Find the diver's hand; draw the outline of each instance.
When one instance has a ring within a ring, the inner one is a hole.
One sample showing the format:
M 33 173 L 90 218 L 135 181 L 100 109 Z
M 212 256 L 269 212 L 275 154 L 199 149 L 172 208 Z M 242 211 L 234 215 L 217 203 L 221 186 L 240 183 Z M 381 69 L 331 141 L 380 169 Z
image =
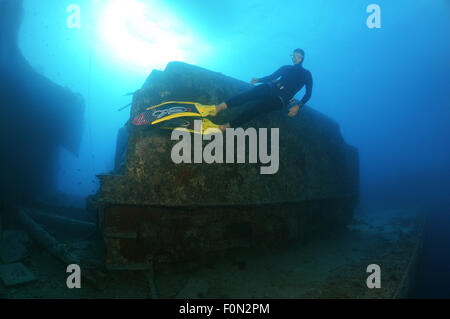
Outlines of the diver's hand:
M 251 79 L 250 84 L 252 84 L 252 85 L 258 82 L 260 80 L 257 78 L 252 78 L 252 81 Z
M 288 116 L 291 117 L 295 116 L 298 112 L 300 108 L 300 106 L 298 105 L 294 105 L 296 106 L 291 107 L 289 110 Z

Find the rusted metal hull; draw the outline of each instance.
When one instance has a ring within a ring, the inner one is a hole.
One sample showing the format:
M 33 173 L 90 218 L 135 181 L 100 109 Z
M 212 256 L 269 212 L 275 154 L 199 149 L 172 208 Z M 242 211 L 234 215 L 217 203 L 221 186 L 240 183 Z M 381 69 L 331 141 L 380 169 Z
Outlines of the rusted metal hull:
M 296 240 L 307 240 L 344 227 L 350 220 L 357 202 L 357 198 L 342 198 L 292 203 L 270 204 L 272 205 L 175 207 L 155 206 L 107 205 L 100 208 L 100 222 L 106 247 L 105 264 L 110 269 L 147 269 L 151 261 L 162 263 L 202 260 L 226 253 L 230 249 L 243 248 L 254 249 L 278 246 Z
M 171 157 L 176 141 L 171 138 L 171 132 L 150 127 L 133 125 L 131 120 L 127 122 L 126 154 L 117 161 L 120 169 L 109 174 L 98 175 L 101 184 L 95 205 L 99 208 L 104 240 L 106 244 L 106 264 L 109 268 L 124 269 L 144 269 L 154 262 L 184 262 L 190 260 L 209 259 L 235 248 L 254 249 L 277 245 L 296 240 L 307 240 L 348 224 L 359 197 L 359 158 L 357 149 L 345 143 L 337 123 L 314 109 L 304 106 L 300 117 L 290 118 L 279 112 L 273 112 L 260 116 L 245 124 L 242 128 L 280 128 L 279 143 L 279 165 L 276 174 L 261 174 L 261 163 L 246 162 L 242 163 L 175 163 Z M 150 106 L 169 101 L 189 101 L 213 105 L 252 87 L 245 83 L 199 67 L 178 62 L 168 63 L 164 72 L 152 72 L 142 89 L 133 95 L 131 119 L 140 114 Z M 226 115 L 235 117 L 246 108 L 237 108 Z M 232 142 L 233 153 L 238 154 L 238 143 Z M 225 119 L 223 114 L 216 117 L 217 123 Z M 209 140 L 202 140 L 202 149 L 209 144 Z M 195 139 L 191 139 L 191 149 L 195 149 Z M 245 158 L 249 158 L 249 150 L 245 146 Z

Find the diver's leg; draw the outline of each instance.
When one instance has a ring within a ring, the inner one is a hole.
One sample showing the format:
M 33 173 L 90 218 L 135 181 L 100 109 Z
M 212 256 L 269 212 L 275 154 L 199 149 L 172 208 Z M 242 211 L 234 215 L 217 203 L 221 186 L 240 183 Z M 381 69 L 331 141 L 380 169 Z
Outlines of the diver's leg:
M 227 106 L 226 102 L 223 102 L 217 105 L 216 106 L 216 114 L 228 108 L 228 104 Z
M 219 125 L 219 129 L 223 132 L 225 132 L 227 128 L 230 128 L 230 123 L 225 123 L 227 124 Z
M 216 106 L 216 114 L 230 107 L 234 107 L 245 103 L 255 99 L 260 98 L 268 94 L 268 86 L 263 84 L 264 85 L 260 85 L 236 95 L 217 105 Z
M 276 96 L 267 96 L 257 101 L 255 106 L 252 107 L 243 112 L 239 117 L 229 122 L 229 127 L 238 127 L 247 122 L 251 120 L 261 114 L 270 112 L 276 110 L 280 110 L 283 108 L 283 104 L 280 98 Z

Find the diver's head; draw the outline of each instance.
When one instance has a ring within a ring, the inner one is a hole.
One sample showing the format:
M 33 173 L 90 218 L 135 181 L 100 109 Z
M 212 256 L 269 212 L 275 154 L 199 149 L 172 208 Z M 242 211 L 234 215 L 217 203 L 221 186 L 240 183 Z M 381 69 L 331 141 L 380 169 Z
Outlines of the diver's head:
M 302 64 L 304 59 L 305 54 L 303 50 L 298 48 L 294 50 L 292 55 L 292 61 L 295 65 L 300 64 Z

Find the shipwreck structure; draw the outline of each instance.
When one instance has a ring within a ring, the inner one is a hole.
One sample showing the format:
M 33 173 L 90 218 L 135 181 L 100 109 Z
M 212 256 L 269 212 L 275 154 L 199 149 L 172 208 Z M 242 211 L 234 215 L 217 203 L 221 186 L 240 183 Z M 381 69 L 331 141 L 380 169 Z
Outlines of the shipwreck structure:
M 243 163 L 239 164 L 174 163 L 171 159 L 171 149 L 177 141 L 170 140 L 171 131 L 144 126 L 135 126 L 129 121 L 126 125 L 128 139 L 123 152 L 117 152 L 118 169 L 110 174 L 98 175 L 101 185 L 93 206 L 98 214 L 103 237 L 106 244 L 106 266 L 112 269 L 144 269 L 154 262 L 168 262 L 190 260 L 221 254 L 232 248 L 256 248 L 278 245 L 294 240 L 307 241 L 314 237 L 321 236 L 346 225 L 352 217 L 359 195 L 359 162 L 357 149 L 346 144 L 336 122 L 309 107 L 305 106 L 295 118 L 289 118 L 286 111 L 274 112 L 261 116 L 247 123 L 247 127 L 264 128 L 279 128 L 279 171 L 274 175 L 260 175 L 260 164 Z M 168 101 L 190 101 L 205 104 L 216 104 L 233 95 L 250 88 L 249 84 L 199 67 L 179 62 L 170 62 L 164 71 L 153 70 L 141 89 L 134 93 L 130 119 L 144 111 L 146 107 Z M 215 119 L 218 123 L 239 114 L 248 105 L 236 110 L 228 110 Z
M 48 197 L 57 193 L 56 177 L 60 146 L 77 155 L 82 135 L 84 122 L 84 101 L 82 96 L 53 82 L 35 70 L 23 56 L 18 45 L 18 36 L 23 14 L 22 0 L 0 0 L 0 145 L 0 211 L 14 203 L 32 202 L 36 198 Z

